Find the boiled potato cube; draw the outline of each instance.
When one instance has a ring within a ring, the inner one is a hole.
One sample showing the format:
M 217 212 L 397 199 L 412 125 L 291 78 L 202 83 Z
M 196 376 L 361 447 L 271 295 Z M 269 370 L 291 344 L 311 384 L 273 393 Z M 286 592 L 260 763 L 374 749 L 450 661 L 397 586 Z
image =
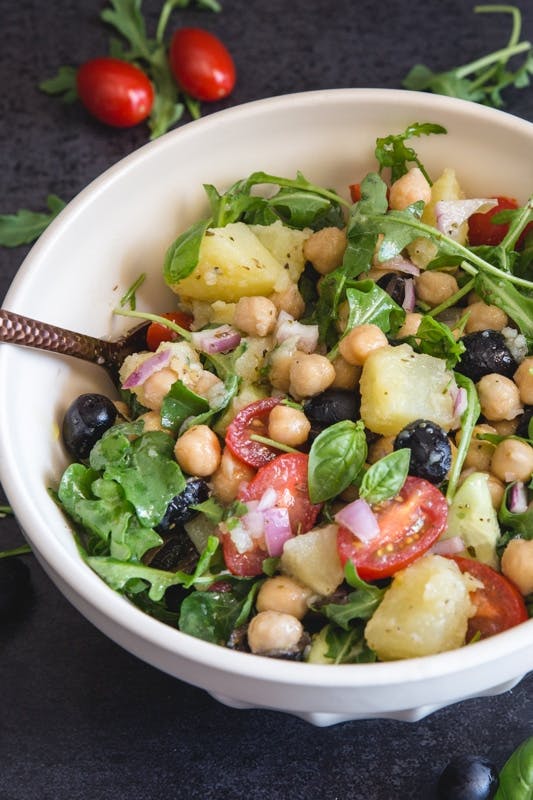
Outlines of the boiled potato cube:
M 461 188 L 454 170 L 447 168 L 433 184 L 431 190 L 431 201 L 425 206 L 421 221 L 436 228 L 436 219 L 435 206 L 438 201 L 447 200 L 456 200 L 464 198 L 464 193 Z M 425 268 L 430 261 L 434 259 L 437 253 L 437 246 L 430 239 L 420 238 L 413 241 L 408 247 L 409 254 L 414 263 L 421 268 Z M 465 244 L 468 232 L 468 223 L 464 222 L 453 234 L 453 238 L 461 244 Z
M 469 589 L 474 589 L 468 576 L 464 576 L 454 561 L 437 555 L 426 555 L 405 569 L 397 573 L 379 606 L 365 627 L 365 637 L 368 644 L 383 661 L 401 659 L 435 654 L 457 648 L 464 645 L 468 620 L 476 611 L 470 599 Z
M 293 282 L 297 282 L 305 266 L 305 260 L 303 250 L 303 244 L 312 233 L 311 229 L 298 230 L 287 227 L 279 220 L 268 226 L 251 225 L 250 228 L 260 241 L 281 265 L 287 265 L 290 278 Z
M 172 290 L 185 299 L 233 302 L 244 296 L 268 295 L 275 291 L 283 291 L 290 283 L 288 271 L 269 251 L 246 224 L 237 221 L 222 228 L 211 228 L 206 231 L 200 249 L 198 264 L 189 276 L 171 286 Z
M 344 574 L 337 550 L 337 525 L 332 524 L 325 527 L 316 529 L 292 538 L 285 543 L 280 565 L 281 571 L 293 577 L 320 595 L 327 596 L 333 593 L 343 580 Z
M 488 484 L 488 473 L 475 472 L 467 477 L 454 496 L 448 515 L 447 528 L 441 539 L 446 539 L 457 536 L 463 540 L 466 548 L 472 549 L 477 560 L 487 564 L 493 568 L 498 570 L 499 562 L 496 551 L 496 543 L 500 535 L 500 530 L 496 512 L 492 504 L 492 500 Z
M 361 402 L 361 416 L 370 430 L 385 436 L 396 436 L 404 426 L 418 419 L 429 420 L 439 425 L 446 431 L 450 430 L 455 421 L 454 410 L 454 399 L 457 388 L 453 375 L 443 360 L 426 354 L 416 354 L 408 343 L 397 346 L 386 346 L 371 352 L 364 364 L 360 380 Z

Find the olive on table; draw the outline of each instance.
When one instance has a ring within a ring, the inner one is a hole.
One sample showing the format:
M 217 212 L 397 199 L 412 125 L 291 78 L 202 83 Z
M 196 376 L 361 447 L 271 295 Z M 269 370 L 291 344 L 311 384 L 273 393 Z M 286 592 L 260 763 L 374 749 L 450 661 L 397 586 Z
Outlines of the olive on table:
M 117 410 L 113 402 L 106 396 L 95 393 L 88 393 L 81 395 L 73 401 L 66 411 L 63 419 L 62 430 L 62 436 L 65 447 L 72 456 L 77 459 L 83 459 L 87 458 L 92 448 L 101 437 L 115 422 L 117 415 Z
M 494 797 L 499 784 L 498 774 L 495 766 L 486 758 L 474 755 L 457 756 L 451 760 L 442 773 L 438 781 L 438 800 L 489 800 Z
M 180 527 L 193 518 L 198 512 L 190 507 L 203 502 L 209 498 L 209 488 L 205 480 L 198 478 L 192 478 L 188 480 L 186 485 L 182 492 L 174 497 L 169 503 L 165 513 L 161 521 L 155 528 L 156 532 L 163 536 L 173 533 L 176 527 Z
M 394 451 L 405 448 L 411 449 L 409 475 L 425 479 L 434 484 L 440 484 L 445 478 L 451 466 L 452 459 L 451 446 L 446 433 L 437 424 L 427 420 L 416 420 L 406 426 L 399 432 L 394 441 Z
M 30 589 L 30 571 L 26 564 L 17 557 L 6 557 L 0 559 L 0 618 L 6 618 L 20 610 L 23 605 L 27 601 Z
M 507 345 L 505 338 L 501 332 L 494 330 L 475 331 L 460 338 L 460 340 L 466 348 L 455 368 L 457 372 L 469 378 L 475 383 L 479 382 L 485 375 L 496 373 L 511 379 L 518 366 Z

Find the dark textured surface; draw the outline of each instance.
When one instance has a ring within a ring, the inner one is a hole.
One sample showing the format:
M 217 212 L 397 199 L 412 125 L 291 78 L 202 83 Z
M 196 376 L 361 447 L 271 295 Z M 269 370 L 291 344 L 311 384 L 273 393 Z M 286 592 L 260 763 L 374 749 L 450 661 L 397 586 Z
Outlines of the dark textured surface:
M 0 800 L 40 800 L 194 798 L 349 800 L 428 799 L 435 797 L 435 779 L 449 759 L 457 753 L 482 753 L 501 765 L 514 747 L 533 731 L 533 677 L 502 696 L 464 702 L 414 724 L 380 721 L 354 722 L 322 730 L 280 713 L 227 710 L 203 692 L 171 679 L 124 652 L 92 627 L 65 601 L 32 558 L 28 556 L 35 592 L 30 607 L 14 623 L 0 626 Z M 219 17 L 192 10 L 175 13 L 175 24 L 200 24 L 219 33 L 235 55 L 240 78 L 232 99 L 205 111 L 277 94 L 321 88 L 352 86 L 400 87 L 401 78 L 416 60 L 440 69 L 468 61 L 503 44 L 508 33 L 508 18 L 473 15 L 473 3 L 457 0 L 444 3 L 400 0 L 268 0 L 227 0 Z M 98 19 L 98 0 L 55 0 L 51 2 L 0 0 L 2 43 L 0 51 L 0 143 L 3 163 L 0 173 L 0 212 L 42 207 L 48 191 L 70 199 L 103 170 L 147 140 L 144 127 L 122 132 L 107 129 L 88 118 L 78 105 L 65 107 L 36 90 L 38 81 L 53 74 L 59 64 L 77 64 L 106 50 L 108 34 Z M 27 248 L 1 251 L 0 298 L 4 295 Z M 506 110 L 533 121 L 533 90 L 508 91 Z M 0 520 L 1 546 L 17 545 L 23 540 L 13 519 Z M 523 0 L 526 35 L 533 38 L 533 11 L 529 0 Z M 147 0 L 143 5 L 150 22 L 154 23 L 160 3 Z

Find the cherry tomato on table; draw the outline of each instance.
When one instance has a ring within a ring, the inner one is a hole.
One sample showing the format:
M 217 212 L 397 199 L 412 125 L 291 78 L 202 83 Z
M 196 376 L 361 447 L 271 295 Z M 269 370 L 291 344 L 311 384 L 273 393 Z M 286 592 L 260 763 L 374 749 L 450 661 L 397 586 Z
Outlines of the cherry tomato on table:
M 340 525 L 337 537 L 337 545 L 340 559 L 343 565 L 350 560 L 354 563 L 360 578 L 369 581 L 390 577 L 422 555 L 433 545 L 445 528 L 447 520 L 447 503 L 445 497 L 434 485 L 423 479 L 408 476 L 398 496 L 382 503 L 374 509 L 377 519 L 380 533 L 377 537 L 366 543 L 360 540 L 347 529 Z
M 236 77 L 235 65 L 229 52 L 221 41 L 214 34 L 199 28 L 181 28 L 174 33 L 170 46 L 169 57 L 171 69 L 176 80 L 183 90 L 196 99 L 203 101 L 215 101 L 227 97 L 234 88 Z
M 483 639 L 515 626 L 528 619 L 528 613 L 522 596 L 517 588 L 507 579 L 489 566 L 473 559 L 457 556 L 451 556 L 463 573 L 467 572 L 484 585 L 469 595 L 476 609 L 475 615 L 469 619 L 467 633 L 467 642 L 477 635 Z
M 162 324 L 156 322 L 152 322 L 147 329 L 146 338 L 146 342 L 149 350 L 155 351 L 162 342 L 169 341 L 176 341 L 180 338 L 179 334 Z M 175 323 L 186 330 L 190 330 L 192 322 L 192 317 L 186 313 L 177 311 L 166 313 L 159 315 Z
M 150 81 L 144 72 L 134 65 L 116 58 L 104 57 L 90 60 L 79 68 L 76 79 L 78 96 L 83 104 L 91 114 L 103 123 L 116 127 L 129 127 L 138 124 L 150 114 L 154 99 L 154 91 Z
M 232 454 L 248 465 L 257 469 L 265 465 L 279 455 L 279 451 L 268 445 L 254 441 L 249 437 L 253 434 L 268 437 L 268 418 L 272 409 L 281 402 L 281 398 L 275 397 L 268 397 L 251 403 L 238 412 L 228 427 L 225 439 L 226 444 Z

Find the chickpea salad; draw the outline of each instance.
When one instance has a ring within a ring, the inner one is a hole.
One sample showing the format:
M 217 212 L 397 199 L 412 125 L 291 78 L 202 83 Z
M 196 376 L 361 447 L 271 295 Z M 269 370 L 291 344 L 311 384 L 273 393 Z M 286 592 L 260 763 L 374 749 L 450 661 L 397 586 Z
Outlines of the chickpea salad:
M 134 284 L 117 312 L 147 320 L 146 349 L 127 357 L 120 370 L 120 400 L 87 393 L 73 400 L 62 423 L 63 442 L 72 459 L 53 494 L 72 523 L 82 558 L 107 584 L 151 616 L 190 635 L 223 646 L 265 656 L 331 664 L 383 661 L 429 655 L 458 648 L 522 623 L 533 613 L 533 197 L 522 207 L 508 196 L 467 197 L 452 165 L 431 177 L 408 142 L 414 137 L 446 135 L 441 125 L 416 122 L 403 132 L 376 139 L 376 171 L 348 178 L 350 199 L 308 181 L 300 172 L 292 179 L 256 172 L 222 192 L 207 184 L 210 214 L 183 232 L 167 250 L 163 278 L 176 295 L 175 308 L 158 315 L 137 311 Z

